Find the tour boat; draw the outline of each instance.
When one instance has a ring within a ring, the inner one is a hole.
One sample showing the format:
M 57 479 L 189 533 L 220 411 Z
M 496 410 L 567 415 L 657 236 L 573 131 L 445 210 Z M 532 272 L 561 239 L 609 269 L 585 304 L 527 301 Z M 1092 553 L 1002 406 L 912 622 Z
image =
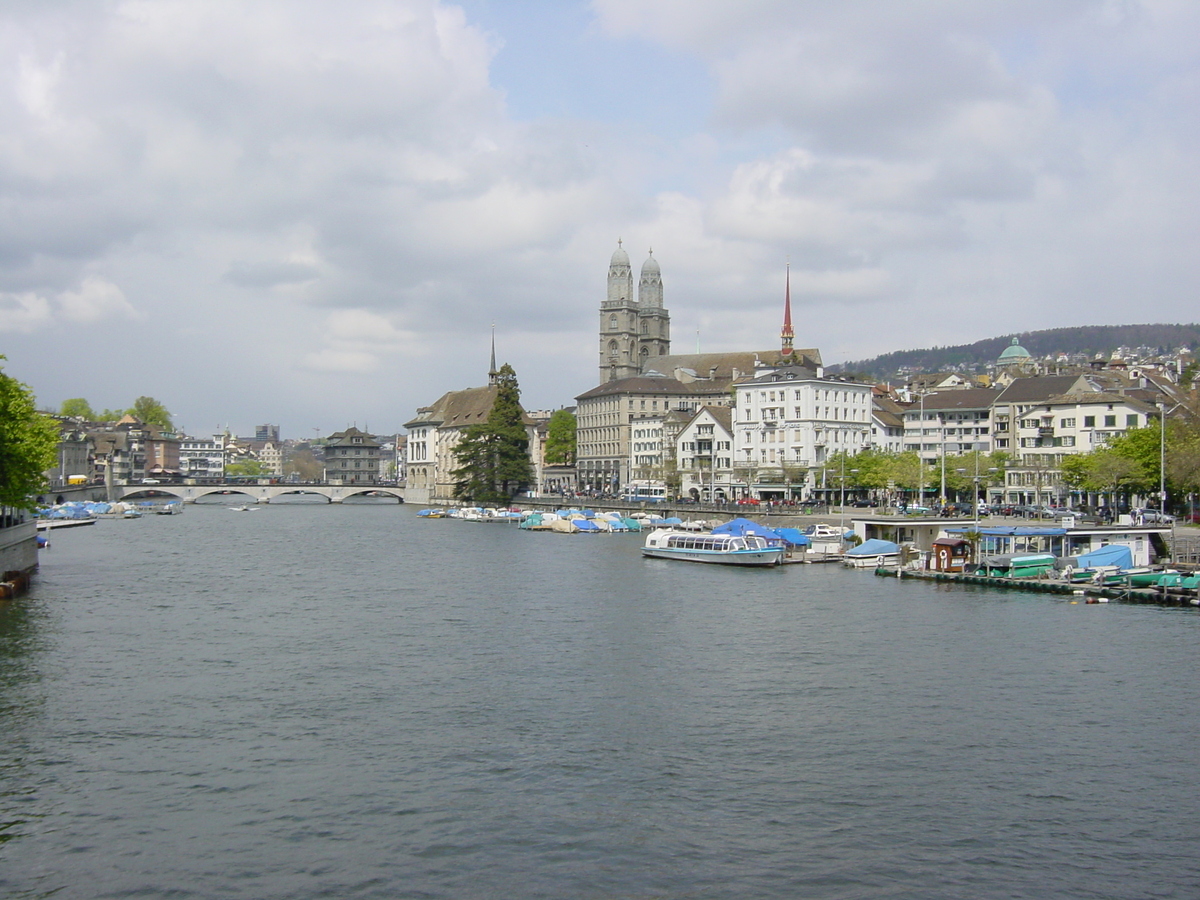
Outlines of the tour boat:
M 658 529 L 649 534 L 642 549 L 643 556 L 728 565 L 753 566 L 772 566 L 782 564 L 786 548 L 781 544 L 772 544 L 767 539 L 755 535 L 707 534 L 671 529 Z

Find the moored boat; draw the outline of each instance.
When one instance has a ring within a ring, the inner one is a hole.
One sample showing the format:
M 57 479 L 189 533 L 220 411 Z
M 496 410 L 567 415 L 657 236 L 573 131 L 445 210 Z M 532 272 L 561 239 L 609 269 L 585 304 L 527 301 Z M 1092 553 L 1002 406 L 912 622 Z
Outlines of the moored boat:
M 893 566 L 898 565 L 900 549 L 899 545 L 893 542 L 880 539 L 870 539 L 857 546 L 850 549 L 843 554 L 843 565 L 862 568 L 871 567 Z
M 751 534 L 740 535 L 730 534 L 707 534 L 671 529 L 657 529 L 649 534 L 642 549 L 643 555 L 649 557 L 728 565 L 751 566 L 775 566 L 781 564 L 786 550 L 781 544 L 772 544 L 765 538 Z

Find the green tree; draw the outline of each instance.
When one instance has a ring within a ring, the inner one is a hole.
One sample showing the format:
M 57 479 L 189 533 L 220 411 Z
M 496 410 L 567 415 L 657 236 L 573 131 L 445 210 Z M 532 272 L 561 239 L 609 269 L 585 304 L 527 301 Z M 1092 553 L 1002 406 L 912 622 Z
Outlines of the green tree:
M 264 465 L 260 460 L 254 459 L 245 459 L 225 465 L 225 475 L 229 477 L 259 477 L 268 474 Z
M 29 387 L 0 371 L 0 506 L 30 510 L 35 508 L 35 496 L 46 488 L 45 472 L 55 465 L 60 432 L 57 422 L 37 411 L 34 396 Z
M 310 482 L 321 481 L 323 473 L 323 468 L 320 462 L 316 459 L 311 450 L 306 448 L 296 450 L 284 463 L 283 469 L 285 475 L 296 475 L 300 480 Z
M 506 362 L 497 373 L 497 392 L 487 421 L 464 429 L 464 435 L 455 450 L 459 465 L 452 474 L 456 481 L 456 497 L 491 505 L 505 504 L 532 481 L 532 469 L 528 454 L 528 436 L 520 403 L 520 393 L 515 371 Z
M 86 421 L 96 421 L 95 413 L 86 399 L 82 398 L 75 398 L 64 400 L 60 409 L 60 415 L 64 417 L 75 417 L 80 418 Z
M 1084 455 L 1066 457 L 1061 467 L 1064 481 L 1073 488 L 1084 491 L 1105 494 L 1112 499 L 1127 493 L 1141 477 L 1138 464 L 1127 456 L 1109 447 L 1105 447 Z
M 1160 442 L 1163 438 L 1160 421 L 1156 419 L 1146 427 L 1133 429 L 1111 440 L 1106 449 L 1129 461 L 1133 467 L 1127 482 L 1130 487 L 1139 491 L 1157 490 L 1161 471 L 1161 449 Z M 1169 426 L 1166 433 L 1169 440 L 1171 430 Z
M 173 429 L 171 414 L 162 403 L 151 397 L 141 396 L 136 399 L 133 405 L 127 412 L 143 423 L 155 426 L 168 431 Z
M 1171 439 L 1167 449 L 1167 479 L 1171 489 L 1170 496 L 1176 499 L 1185 494 L 1190 494 L 1200 490 L 1200 428 L 1193 424 L 1181 425 L 1177 428 L 1170 428 L 1169 432 Z
M 545 449 L 545 462 L 552 465 L 571 465 L 575 462 L 577 447 L 577 420 L 575 415 L 567 410 L 561 409 L 552 413 L 547 426 L 547 439 Z
M 922 462 L 917 452 L 912 450 L 890 454 L 889 464 L 890 479 L 898 488 L 908 491 L 917 491 L 922 488 L 922 494 L 930 489 L 931 481 L 926 465 Z M 923 498 L 918 494 L 915 499 L 919 501 Z

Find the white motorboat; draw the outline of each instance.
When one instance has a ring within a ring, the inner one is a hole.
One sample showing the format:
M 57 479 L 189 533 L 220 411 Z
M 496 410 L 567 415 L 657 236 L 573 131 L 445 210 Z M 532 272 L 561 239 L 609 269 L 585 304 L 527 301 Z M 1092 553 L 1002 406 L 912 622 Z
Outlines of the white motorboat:
M 642 549 L 643 556 L 728 565 L 751 566 L 773 566 L 782 564 L 786 548 L 755 535 L 708 534 L 672 529 L 658 529 L 649 534 Z

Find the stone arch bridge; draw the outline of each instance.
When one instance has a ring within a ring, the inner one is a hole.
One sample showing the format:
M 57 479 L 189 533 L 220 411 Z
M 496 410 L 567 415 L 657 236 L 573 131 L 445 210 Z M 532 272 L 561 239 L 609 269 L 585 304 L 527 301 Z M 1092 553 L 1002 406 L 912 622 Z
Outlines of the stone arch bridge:
M 365 484 L 358 485 L 304 484 L 213 484 L 209 485 L 165 484 L 135 484 L 113 486 L 113 500 L 140 499 L 167 494 L 186 503 L 193 503 L 201 498 L 217 494 L 242 495 L 236 498 L 240 502 L 252 502 L 258 504 L 269 504 L 272 500 L 285 495 L 318 495 L 324 497 L 331 503 L 340 503 L 348 498 L 358 496 L 386 496 L 395 498 L 399 504 L 404 502 L 404 489 L 390 486 Z

